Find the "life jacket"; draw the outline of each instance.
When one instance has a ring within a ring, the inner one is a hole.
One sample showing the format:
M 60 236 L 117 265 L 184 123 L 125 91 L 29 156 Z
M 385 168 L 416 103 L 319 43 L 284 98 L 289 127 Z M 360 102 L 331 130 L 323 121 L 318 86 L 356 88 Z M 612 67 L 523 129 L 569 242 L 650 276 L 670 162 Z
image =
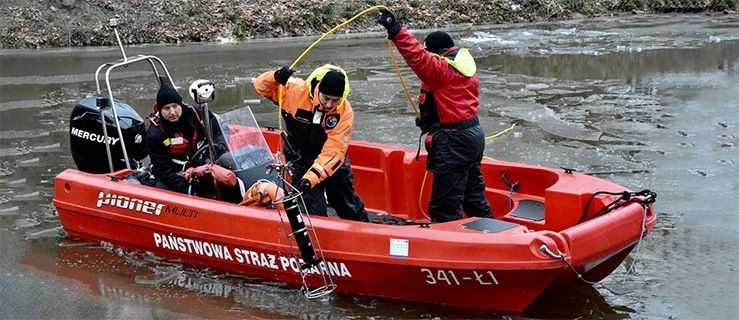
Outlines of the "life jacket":
M 337 107 L 332 110 L 328 111 L 323 110 L 316 98 L 311 98 L 313 106 L 308 109 L 301 107 L 297 108 L 291 113 L 285 109 L 281 109 L 281 114 L 284 121 L 290 144 L 297 149 L 293 155 L 289 150 L 285 150 L 285 155 L 289 161 L 293 161 L 297 160 L 297 163 L 308 166 L 324 151 L 342 153 L 338 165 L 343 161 L 343 153 L 330 147 L 325 148 L 329 135 L 332 130 L 343 130 L 341 120 L 348 115 L 344 107 L 349 102 L 342 102 Z M 317 95 L 318 87 L 309 85 L 308 88 L 312 90 L 314 95 Z
M 195 128 L 192 135 L 189 139 L 181 133 L 177 131 L 171 131 L 172 136 L 165 139 L 162 143 L 169 148 L 170 153 L 174 156 L 187 157 L 197 150 L 198 134 L 197 128 Z M 163 133 L 167 133 L 165 129 L 162 126 L 162 120 L 158 114 L 158 107 L 155 102 L 154 107 L 155 112 L 149 116 L 149 120 L 152 125 L 160 129 Z M 183 106 L 183 115 L 185 111 L 184 107 L 186 107 L 194 113 L 197 123 L 202 123 L 200 115 L 194 107 L 189 105 Z
M 286 125 L 286 129 L 291 145 L 298 148 L 294 154 L 286 149 L 286 156 L 288 160 L 296 161 L 308 167 L 323 150 L 328 137 L 328 133 L 338 124 L 342 117 L 344 105 L 349 104 L 345 100 L 350 91 L 347 74 L 342 68 L 328 64 L 316 68 L 306 79 L 305 84 L 309 98 L 312 103 L 312 107 L 303 106 L 296 108 L 291 112 L 283 108 L 281 113 Z M 318 85 L 326 74 L 331 70 L 343 73 L 345 80 L 342 99 L 333 110 L 325 111 L 318 101 Z M 292 104 L 291 98 L 283 102 L 283 104 Z M 301 97 L 295 100 L 304 101 Z

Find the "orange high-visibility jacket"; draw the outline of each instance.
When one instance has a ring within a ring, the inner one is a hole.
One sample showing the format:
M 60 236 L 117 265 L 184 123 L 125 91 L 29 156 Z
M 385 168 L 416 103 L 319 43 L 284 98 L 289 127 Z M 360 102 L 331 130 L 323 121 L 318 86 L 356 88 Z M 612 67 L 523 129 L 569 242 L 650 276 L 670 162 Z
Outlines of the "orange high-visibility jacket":
M 318 96 L 318 85 L 311 85 L 299 78 L 290 78 L 287 84 L 282 89 L 282 104 L 283 118 L 287 124 L 287 131 L 289 135 L 295 136 L 301 133 L 291 132 L 290 128 L 292 123 L 321 126 L 325 134 L 325 141 L 319 147 L 321 151 L 313 150 L 318 154 L 311 167 L 303 177 L 311 182 L 312 187 L 334 174 L 340 167 L 344 161 L 354 125 L 354 117 L 352 108 L 348 100 L 344 99 L 340 105 L 327 112 L 323 108 L 320 104 Z M 280 84 L 274 80 L 274 71 L 269 71 L 260 75 L 254 82 L 254 87 L 257 93 L 278 103 Z M 311 149 L 316 147 L 310 145 L 316 142 L 300 143 L 300 137 L 296 137 L 303 156 L 312 153 Z

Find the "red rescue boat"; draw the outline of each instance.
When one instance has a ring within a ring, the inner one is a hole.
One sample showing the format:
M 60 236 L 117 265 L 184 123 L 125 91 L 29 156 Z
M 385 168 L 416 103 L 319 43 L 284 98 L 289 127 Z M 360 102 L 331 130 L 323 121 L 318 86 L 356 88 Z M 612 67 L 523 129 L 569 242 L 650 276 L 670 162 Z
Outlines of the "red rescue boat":
M 142 119 L 124 103 L 113 99 L 108 78 L 110 70 L 142 61 L 148 62 L 159 77 L 158 65 L 169 75 L 161 60 L 152 56 L 137 56 L 100 66 L 96 78 L 103 69 L 109 95 L 102 95 L 98 84 L 98 96 L 84 99 L 75 107 L 70 124 L 70 137 L 73 155 L 79 169 L 68 169 L 57 175 L 53 200 L 64 228 L 70 235 L 93 240 L 104 241 L 126 248 L 149 251 L 162 256 L 195 264 L 310 288 L 325 288 L 346 294 L 371 296 L 466 308 L 512 312 L 521 312 L 547 288 L 584 280 L 595 283 L 609 275 L 657 223 L 652 205 L 656 195 L 648 191 L 633 192 L 608 181 L 571 171 L 493 160 L 483 160 L 482 169 L 486 183 L 486 194 L 494 210 L 494 219 L 470 218 L 444 223 L 431 223 L 424 213 L 430 192 L 431 176 L 426 177 L 424 153 L 417 161 L 416 150 L 364 142 L 352 142 L 349 148 L 357 191 L 372 214 L 373 223 L 349 221 L 333 217 L 303 215 L 320 262 L 304 268 L 285 211 L 175 193 L 136 183 L 128 178 L 136 166 L 131 164 L 147 156 L 141 149 Z M 260 149 L 271 156 L 279 149 L 280 139 L 278 132 L 244 125 L 233 119 L 224 121 L 231 151 Z M 242 180 L 254 179 L 250 174 L 265 171 L 264 161 L 255 161 L 250 168 L 232 168 Z M 108 169 L 104 159 L 94 157 L 101 154 L 107 155 Z
M 318 284 L 322 273 L 330 273 L 339 292 L 479 309 L 521 312 L 546 288 L 577 280 L 569 264 L 588 281 L 599 281 L 616 268 L 657 221 L 647 195 L 636 195 L 630 200 L 620 200 L 620 196 L 608 195 L 592 197 L 598 191 L 625 191 L 621 186 L 583 174 L 507 162 L 484 160 L 482 168 L 487 185 L 487 196 L 494 209 L 494 219 L 467 218 L 454 222 L 393 225 L 349 221 L 331 217 L 311 216 L 311 222 L 326 261 L 308 270 L 308 285 Z M 54 202 L 65 230 L 73 236 L 109 242 L 123 247 L 151 251 L 160 255 L 220 269 L 297 285 L 301 283 L 300 261 L 284 230 L 284 217 L 275 209 L 241 206 L 231 203 L 181 194 L 129 182 L 125 178 L 132 170 L 125 169 L 111 174 L 92 174 L 68 168 L 56 177 Z M 421 191 L 425 169 L 423 156 L 416 162 L 414 150 L 355 141 L 350 147 L 357 190 L 370 210 L 417 222 L 426 219 L 417 201 L 426 204 L 430 183 Z M 614 200 L 621 205 L 616 209 L 591 217 Z M 277 145 L 278 134 L 265 130 L 265 136 L 272 147 Z M 519 187 L 512 193 L 505 181 L 516 181 Z

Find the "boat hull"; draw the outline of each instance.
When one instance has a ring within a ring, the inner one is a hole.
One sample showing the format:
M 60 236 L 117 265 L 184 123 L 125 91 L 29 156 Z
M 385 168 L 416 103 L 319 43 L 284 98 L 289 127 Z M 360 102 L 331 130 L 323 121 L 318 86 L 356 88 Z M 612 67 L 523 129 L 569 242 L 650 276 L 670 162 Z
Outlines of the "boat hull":
M 556 172 L 550 169 L 496 161 L 485 161 L 483 169 L 488 186 L 487 195 L 496 210 L 494 219 L 466 218 L 453 222 L 417 225 L 390 225 L 342 220 L 334 217 L 307 216 L 315 236 L 311 236 L 314 247 L 322 252 L 323 262 L 307 271 L 306 282 L 311 290 L 323 284 L 324 275 L 330 275 L 337 292 L 395 299 L 464 308 L 520 313 L 547 288 L 577 280 L 568 263 L 579 272 L 600 279 L 608 275 L 656 222 L 654 214 L 638 203 L 627 204 L 617 210 L 577 223 L 598 207 L 587 210 L 584 205 L 594 190 L 619 187 L 611 183 L 583 175 Z M 86 173 L 68 168 L 56 177 L 54 200 L 62 225 L 69 234 L 83 238 L 108 242 L 121 247 L 152 252 L 164 257 L 298 286 L 304 282 L 299 271 L 302 263 L 298 249 L 292 245 L 287 217 L 276 210 L 259 207 L 247 207 L 225 202 L 185 195 L 129 182 L 123 179 L 130 171 L 124 170 L 108 175 Z M 423 211 L 415 206 L 417 198 L 428 199 L 428 186 L 397 181 L 420 181 L 424 172 L 422 163 L 414 159 L 415 151 L 356 142 L 350 149 L 358 190 L 370 210 L 392 213 L 404 218 L 419 219 Z M 541 202 L 545 218 L 541 220 L 524 219 L 514 214 L 524 199 Z M 498 178 L 502 174 L 521 181 L 522 191 L 514 196 Z M 274 146 L 276 135 L 267 133 L 267 140 Z M 542 251 L 543 246 L 562 257 L 558 258 Z M 593 202 L 602 207 L 609 198 Z
M 564 269 L 561 263 L 537 254 L 536 246 L 542 241 L 550 240 L 514 230 L 507 235 L 496 235 L 473 232 L 460 234 L 444 228 L 422 228 L 418 226 L 390 226 L 342 221 L 335 218 L 311 217 L 326 263 L 309 270 L 308 287 L 319 285 L 319 269 L 329 272 L 339 292 L 477 309 L 522 312 Z M 58 176 L 54 202 L 65 229 L 72 235 L 87 239 L 105 241 L 123 247 L 149 251 L 164 257 L 180 259 L 191 263 L 287 283 L 300 286 L 299 258 L 289 244 L 277 211 L 198 199 L 69 169 Z M 392 239 L 409 242 L 408 246 L 391 255 Z M 516 248 L 529 259 L 511 263 L 511 253 Z M 108 191 L 114 192 L 119 202 L 112 205 L 104 204 Z M 148 201 L 151 208 L 162 205 L 158 216 L 156 209 L 145 211 L 144 206 Z M 130 201 L 142 204 L 139 211 Z M 478 255 L 484 249 L 488 254 Z

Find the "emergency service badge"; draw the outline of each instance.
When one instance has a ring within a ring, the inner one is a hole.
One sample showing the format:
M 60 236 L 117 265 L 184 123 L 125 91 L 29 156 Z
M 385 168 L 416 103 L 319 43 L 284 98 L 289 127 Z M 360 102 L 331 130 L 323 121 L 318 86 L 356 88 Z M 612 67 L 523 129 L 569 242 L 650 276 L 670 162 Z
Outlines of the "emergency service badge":
M 339 116 L 337 115 L 329 115 L 325 117 L 325 126 L 327 129 L 331 129 L 335 128 L 339 121 Z

